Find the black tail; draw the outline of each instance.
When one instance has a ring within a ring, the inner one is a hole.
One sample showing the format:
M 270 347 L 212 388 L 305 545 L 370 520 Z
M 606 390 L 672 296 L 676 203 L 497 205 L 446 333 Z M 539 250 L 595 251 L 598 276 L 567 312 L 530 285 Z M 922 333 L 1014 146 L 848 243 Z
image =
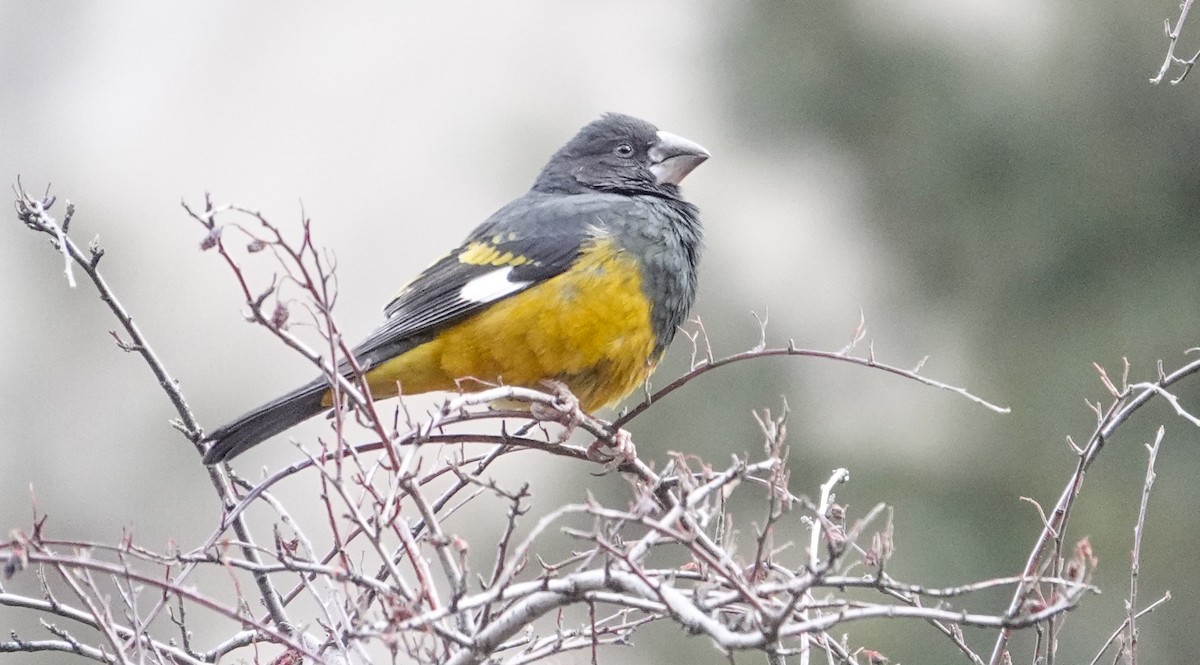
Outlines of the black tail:
M 322 398 L 328 387 L 327 381 L 323 378 L 294 390 L 251 411 L 206 435 L 204 440 L 213 443 L 203 458 L 203 464 L 211 465 L 228 460 L 269 438 L 320 413 L 328 407 L 322 404 Z

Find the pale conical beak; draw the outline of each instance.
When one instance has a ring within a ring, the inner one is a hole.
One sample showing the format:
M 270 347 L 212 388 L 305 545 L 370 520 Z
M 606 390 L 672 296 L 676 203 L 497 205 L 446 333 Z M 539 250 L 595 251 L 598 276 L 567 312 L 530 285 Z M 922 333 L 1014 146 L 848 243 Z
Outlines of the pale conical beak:
M 657 132 L 658 139 L 651 147 L 648 153 L 651 161 L 650 170 L 655 177 L 658 184 L 670 184 L 677 185 L 694 169 L 709 158 L 710 154 L 705 148 L 682 137 L 663 131 Z

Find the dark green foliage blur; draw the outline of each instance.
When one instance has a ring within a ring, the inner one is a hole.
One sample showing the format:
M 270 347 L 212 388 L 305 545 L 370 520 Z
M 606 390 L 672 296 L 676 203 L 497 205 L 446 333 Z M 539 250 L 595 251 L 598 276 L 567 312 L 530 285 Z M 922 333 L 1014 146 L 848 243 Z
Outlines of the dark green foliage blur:
M 816 3 L 759 2 L 730 13 L 727 37 L 718 47 L 729 93 L 722 102 L 745 138 L 766 148 L 783 143 L 801 149 L 815 135 L 847 152 L 863 175 L 871 233 L 884 239 L 909 284 L 906 328 L 952 326 L 967 354 L 968 375 L 954 380 L 1014 408 L 1008 417 L 971 409 L 913 384 L 899 389 L 915 401 L 936 400 L 956 425 L 934 431 L 954 467 L 905 465 L 905 451 L 877 441 L 806 442 L 804 433 L 824 417 L 794 403 L 792 464 L 799 484 L 812 491 L 835 465 L 852 468 L 851 508 L 863 513 L 875 500 L 896 504 L 898 548 L 892 572 L 911 581 L 950 584 L 1019 572 L 1041 520 L 1022 495 L 1052 506 L 1074 465 L 1064 437 L 1086 440 L 1094 422 L 1084 399 L 1109 401 L 1091 364 L 1097 361 L 1118 379 L 1123 356 L 1133 364 L 1131 381 L 1151 380 L 1160 357 L 1169 369 L 1184 362 L 1186 350 L 1200 345 L 1200 121 L 1200 75 L 1174 87 L 1149 85 L 1166 49 L 1160 23 L 1174 4 L 1071 3 L 1042 7 L 1006 28 L 895 28 L 891 14 L 908 12 L 876 2 Z M 1090 537 L 1101 559 L 1096 581 L 1105 591 L 1068 617 L 1060 642 L 1060 662 L 1088 662 L 1123 617 L 1133 525 L 1144 472 L 1146 444 L 1160 422 L 1167 430 L 1143 553 L 1140 605 L 1149 604 L 1169 589 L 1174 600 L 1142 621 L 1142 662 L 1193 663 L 1200 648 L 1200 586 L 1193 581 L 1200 543 L 1200 433 L 1160 404 L 1143 412 L 1111 443 L 1087 478 L 1067 539 Z M 966 662 L 932 629 L 923 625 L 880 622 L 848 628 L 853 644 L 882 650 L 896 663 Z M 818 390 L 829 373 L 858 371 L 805 365 L 793 370 L 793 397 Z M 1200 411 L 1200 379 L 1178 389 L 1183 404 Z M 1029 662 L 1032 634 L 1014 642 L 1015 662 Z M 866 444 L 881 452 L 859 460 L 851 451 Z M 992 640 L 974 634 L 974 645 L 987 655 Z M 1007 597 L 997 594 L 984 611 L 1002 608 Z M 876 417 L 878 405 L 862 404 L 863 418 Z M 880 377 L 862 374 L 856 380 L 879 383 Z M 771 389 L 754 389 L 761 404 Z

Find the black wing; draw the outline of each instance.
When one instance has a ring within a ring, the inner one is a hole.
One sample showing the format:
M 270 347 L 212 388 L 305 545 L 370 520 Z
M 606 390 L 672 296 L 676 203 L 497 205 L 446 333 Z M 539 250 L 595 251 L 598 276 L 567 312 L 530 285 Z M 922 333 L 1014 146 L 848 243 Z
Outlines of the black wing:
M 532 192 L 501 209 L 471 233 L 463 245 L 425 270 L 407 285 L 385 308 L 386 322 L 369 336 L 353 352 L 366 369 L 430 340 L 438 330 L 457 322 L 489 305 L 563 272 L 574 262 L 585 242 L 606 227 L 605 219 L 625 213 L 633 203 L 628 197 L 610 194 L 555 195 Z

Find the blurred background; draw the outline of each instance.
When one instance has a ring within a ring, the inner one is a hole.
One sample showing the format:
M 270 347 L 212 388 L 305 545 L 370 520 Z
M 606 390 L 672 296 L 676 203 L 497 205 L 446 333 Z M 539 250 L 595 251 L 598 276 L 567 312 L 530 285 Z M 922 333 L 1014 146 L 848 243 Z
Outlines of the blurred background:
M 97 236 L 107 253 L 100 266 L 209 428 L 311 376 L 306 363 L 243 319 L 240 292 L 218 256 L 198 250 L 204 231 L 178 205 L 213 200 L 256 208 L 288 230 L 310 216 L 318 242 L 337 257 L 341 289 L 336 316 L 351 339 L 370 332 L 395 289 L 498 207 L 526 189 L 551 151 L 604 110 L 632 113 L 705 145 L 715 156 L 686 180 L 685 193 L 702 208 L 708 240 L 697 307 L 718 356 L 747 349 L 759 340 L 754 313 L 769 314 L 768 341 L 836 351 L 848 342 L 863 311 L 878 360 L 910 367 L 929 354 L 924 372 L 1014 409 L 1000 416 L 945 392 L 847 365 L 809 360 L 763 360 L 708 374 L 633 423 L 642 458 L 660 460 L 680 449 L 723 464 L 729 454 L 761 451 L 752 409 L 789 407 L 794 488 L 812 494 L 835 466 L 849 467 L 852 481 L 837 494 L 855 517 L 882 500 L 896 508 L 895 576 L 936 586 L 1018 573 L 1042 522 L 1024 496 L 1051 506 L 1075 464 L 1064 438 L 1086 439 L 1095 421 L 1084 400 L 1108 400 L 1092 362 L 1119 376 L 1122 356 L 1130 358 L 1133 380 L 1152 379 L 1157 359 L 1174 368 L 1200 343 L 1199 189 L 1200 77 L 1174 87 L 1149 85 L 1166 50 L 1161 24 L 1178 3 L 907 0 L 893 3 L 659 2 L 289 6 L 220 2 L 45 3 L 0 1 L 0 176 L 77 203 L 72 235 L 82 244 Z M 143 363 L 117 349 L 106 331 L 117 326 L 88 284 L 67 288 L 59 255 L 9 213 L 0 229 L 0 528 L 27 528 L 34 500 L 55 535 L 113 542 L 126 527 L 146 546 L 196 542 L 220 507 L 192 447 L 166 423 L 174 414 Z M 1200 543 L 1200 433 L 1159 404 L 1142 411 L 1106 449 L 1088 477 L 1067 540 L 1089 535 L 1101 561 L 1095 580 L 1104 590 L 1066 618 L 1061 662 L 1087 662 L 1123 618 L 1133 526 L 1152 429 L 1166 424 L 1139 579 L 1143 604 L 1170 590 L 1174 599 L 1139 624 L 1144 662 L 1191 664 L 1200 650 L 1200 587 L 1193 580 Z M 592 493 L 619 502 L 629 489 L 616 477 L 594 478 L 588 466 L 527 455 L 497 470 L 501 478 L 529 477 L 539 511 Z M 907 665 L 963 661 L 930 626 L 887 621 L 850 626 L 850 645 L 871 647 Z M 662 628 L 638 633 L 636 650 L 608 652 L 613 662 L 725 662 L 705 640 Z M 281 439 L 238 460 L 244 471 L 291 461 L 297 454 Z M 681 338 L 655 378 L 660 386 L 685 370 L 690 348 Z M 0 607 L 0 629 L 43 638 L 31 617 Z M 1200 379 L 1178 389 L 1184 405 L 1200 410 Z M 248 261 L 249 275 L 265 284 L 274 268 L 265 258 Z M 975 599 L 979 611 L 1000 611 L 1006 595 Z M 61 657 L 19 655 L 19 662 L 61 663 Z M 992 640 L 977 632 L 967 636 L 986 655 Z M 314 491 L 302 477 L 287 489 L 299 496 Z

